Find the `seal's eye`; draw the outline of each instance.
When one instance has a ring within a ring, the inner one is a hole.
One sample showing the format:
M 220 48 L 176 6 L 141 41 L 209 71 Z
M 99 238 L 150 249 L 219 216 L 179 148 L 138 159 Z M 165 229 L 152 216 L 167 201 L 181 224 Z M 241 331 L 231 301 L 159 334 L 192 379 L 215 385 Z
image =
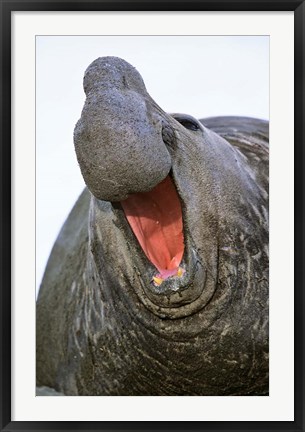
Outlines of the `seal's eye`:
M 183 126 L 188 130 L 197 131 L 201 129 L 199 124 L 197 120 L 191 116 L 184 114 L 172 114 L 173 117 Z
M 200 129 L 197 123 L 192 120 L 186 119 L 181 119 L 183 120 L 178 120 L 179 122 L 180 123 L 187 129 L 195 131 Z

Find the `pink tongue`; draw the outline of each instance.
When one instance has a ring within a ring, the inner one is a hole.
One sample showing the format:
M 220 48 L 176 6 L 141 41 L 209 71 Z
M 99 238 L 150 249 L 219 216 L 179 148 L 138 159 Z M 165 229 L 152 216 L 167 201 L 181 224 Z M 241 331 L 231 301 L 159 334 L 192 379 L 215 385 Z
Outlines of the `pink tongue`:
M 175 187 L 170 177 L 168 176 L 151 191 L 133 194 L 121 203 L 127 219 L 146 256 L 165 278 L 176 273 L 183 256 L 184 248 L 183 228 L 181 206 Z

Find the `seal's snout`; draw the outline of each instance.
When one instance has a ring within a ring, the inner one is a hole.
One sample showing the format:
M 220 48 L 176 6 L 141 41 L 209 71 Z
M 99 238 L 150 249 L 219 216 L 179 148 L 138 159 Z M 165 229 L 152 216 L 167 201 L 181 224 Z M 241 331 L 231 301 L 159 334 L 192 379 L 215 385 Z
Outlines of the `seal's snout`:
M 95 60 L 87 69 L 84 80 L 84 86 L 87 96 L 81 117 L 75 128 L 74 139 L 76 153 L 83 177 L 89 189 L 98 199 L 112 201 L 120 201 L 126 199 L 130 194 L 149 191 L 165 179 L 171 168 L 171 158 L 162 137 L 162 120 L 160 115 L 152 110 L 150 97 L 146 91 L 144 83 L 136 69 L 123 60 L 115 57 L 106 57 Z
M 83 83 L 85 93 L 87 95 L 92 91 L 98 91 L 100 87 L 105 87 L 121 89 L 128 88 L 138 92 L 146 93 L 146 88 L 143 80 L 141 76 L 135 68 L 123 59 L 109 56 L 110 57 L 102 57 L 95 60 L 89 65 L 85 72 Z

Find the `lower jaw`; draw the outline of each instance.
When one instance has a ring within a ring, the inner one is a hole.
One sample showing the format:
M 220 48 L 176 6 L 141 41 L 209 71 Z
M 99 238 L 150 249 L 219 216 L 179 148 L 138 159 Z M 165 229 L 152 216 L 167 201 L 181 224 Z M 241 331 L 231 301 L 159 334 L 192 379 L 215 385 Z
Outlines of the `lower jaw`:
M 161 318 L 168 319 L 177 319 L 189 316 L 203 308 L 211 300 L 216 288 L 215 280 L 206 271 L 195 250 L 191 245 L 187 245 L 184 257 L 181 265 L 189 270 L 180 278 L 175 277 L 166 279 L 160 286 L 156 286 L 150 281 L 155 269 L 142 258 L 138 264 L 138 272 L 135 272 L 133 279 L 131 282 L 136 293 L 142 303 L 153 313 Z
M 155 277 L 158 276 L 158 268 L 148 259 L 147 252 L 143 250 L 127 219 L 124 207 L 121 203 L 117 203 L 112 205 L 120 221 L 120 225 L 125 233 L 127 242 L 130 246 L 134 272 L 130 282 L 139 298 L 144 305 L 155 314 L 163 318 L 179 318 L 187 316 L 202 308 L 209 301 L 215 290 L 216 285 L 214 280 L 209 280 L 207 273 L 196 250 L 196 247 L 188 233 L 187 219 L 181 215 L 183 222 L 183 251 L 177 264 L 177 268 L 172 268 L 174 274 L 167 273 L 160 283 L 155 283 Z
M 117 220 L 118 225 L 126 238 L 126 242 L 129 246 L 129 253 L 132 258 L 132 269 L 128 273 L 127 279 L 129 284 L 133 289 L 141 302 L 149 310 L 155 315 L 167 319 L 176 319 L 188 316 L 199 310 L 205 306 L 213 295 L 216 287 L 214 281 L 210 280 L 204 264 L 197 252 L 196 247 L 188 233 L 188 228 L 186 219 L 184 217 L 184 242 L 185 246 L 182 260 L 179 265 L 186 271 L 179 277 L 170 277 L 166 279 L 159 285 L 153 284 L 153 278 L 158 271 L 156 268 L 147 258 L 130 227 L 120 204 L 113 202 L 112 207 Z

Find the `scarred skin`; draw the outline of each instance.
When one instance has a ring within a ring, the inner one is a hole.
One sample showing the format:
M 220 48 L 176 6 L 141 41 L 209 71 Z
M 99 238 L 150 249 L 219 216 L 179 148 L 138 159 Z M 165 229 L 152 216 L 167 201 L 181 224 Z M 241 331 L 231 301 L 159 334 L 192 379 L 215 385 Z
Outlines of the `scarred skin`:
M 113 57 L 96 59 L 85 72 L 84 85 L 87 98 L 81 117 L 75 128 L 74 141 L 79 164 L 87 186 L 65 223 L 51 253 L 37 301 L 37 385 L 51 387 L 67 395 L 268 395 L 268 123 L 260 120 L 228 117 L 205 119 L 202 123 L 190 116 L 179 114 L 166 114 L 149 96 L 139 73 L 124 60 Z M 166 279 L 159 287 L 150 282 L 156 270 L 144 254 L 128 224 L 119 202 L 133 193 L 151 190 L 169 174 L 173 178 L 182 206 L 185 249 L 181 265 L 186 271 L 183 277 Z

